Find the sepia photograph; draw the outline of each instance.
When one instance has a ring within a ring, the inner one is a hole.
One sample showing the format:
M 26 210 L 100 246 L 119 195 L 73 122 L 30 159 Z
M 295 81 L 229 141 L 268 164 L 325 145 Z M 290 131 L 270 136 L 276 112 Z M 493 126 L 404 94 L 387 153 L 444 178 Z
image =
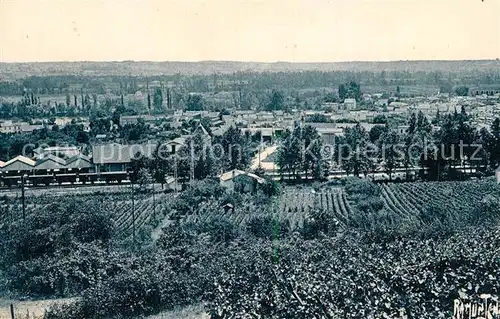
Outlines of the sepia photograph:
M 500 0 L 0 0 L 0 319 L 500 319 Z

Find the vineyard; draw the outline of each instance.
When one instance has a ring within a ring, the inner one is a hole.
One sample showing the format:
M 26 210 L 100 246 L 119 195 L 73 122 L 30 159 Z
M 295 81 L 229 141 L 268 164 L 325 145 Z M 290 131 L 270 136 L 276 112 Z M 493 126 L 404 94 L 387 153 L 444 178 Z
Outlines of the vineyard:
M 261 207 L 250 200 L 242 201 L 229 210 L 225 211 L 220 202 L 207 200 L 195 213 L 183 216 L 183 222 L 190 223 L 204 223 L 221 217 L 226 219 L 232 224 L 242 229 L 254 217 L 262 218 L 268 216 L 288 222 L 291 231 L 303 229 L 305 219 L 314 210 L 326 211 L 341 229 L 346 229 L 350 223 L 357 201 L 349 196 L 343 187 L 324 187 L 319 191 L 315 191 L 310 188 L 286 187 L 279 197 L 272 199 L 266 207 Z M 384 184 L 377 186 L 380 190 L 380 199 L 383 203 L 383 210 L 389 215 L 391 220 L 405 220 L 417 224 L 424 219 L 432 219 L 435 212 L 433 208 L 438 209 L 440 214 L 447 216 L 458 216 L 472 213 L 477 208 L 478 204 L 486 200 L 500 201 L 500 189 L 494 183 L 486 181 L 478 182 L 435 182 Z M 127 217 L 126 213 L 119 221 Z M 146 200 L 142 205 L 148 205 Z
M 351 207 L 347 199 L 345 191 L 340 188 L 326 188 L 318 192 L 309 191 L 298 189 L 294 189 L 286 190 L 279 200 L 279 210 L 282 216 L 294 222 L 292 224 L 299 228 L 302 227 L 305 216 L 313 209 L 321 209 L 325 211 L 330 212 L 343 228 L 347 225 L 348 219 L 351 212 Z
M 132 236 L 134 224 L 137 232 L 146 226 L 156 218 L 163 218 L 168 210 L 174 194 L 167 194 L 161 193 L 153 195 L 151 194 L 136 194 L 133 201 L 130 193 L 119 193 L 117 194 L 96 194 L 76 196 L 76 197 L 81 198 L 86 196 L 93 201 L 106 208 L 106 210 L 110 211 L 115 223 L 116 230 L 118 235 L 125 238 Z M 21 198 L 0 200 L 0 224 L 12 222 L 22 218 L 22 209 Z M 25 207 L 26 215 L 35 214 L 39 211 L 46 209 L 53 203 L 69 200 L 75 196 L 41 196 L 37 197 L 27 197 Z
M 274 216 L 289 223 L 291 230 L 301 229 L 308 214 L 314 209 L 319 209 L 330 213 L 341 228 L 345 229 L 353 212 L 352 205 L 357 204 L 349 200 L 344 189 L 339 187 L 325 187 L 316 192 L 309 188 L 286 187 L 281 194 L 266 206 L 262 207 L 250 200 L 242 201 L 232 209 L 226 210 L 216 201 L 207 200 L 194 214 L 189 214 L 183 217 L 184 223 L 203 223 L 221 217 L 225 218 L 238 227 L 243 228 L 254 217 Z M 409 220 L 416 220 L 429 211 L 429 207 L 438 207 L 445 214 L 459 214 L 473 211 L 479 203 L 487 199 L 500 200 L 500 188 L 495 183 L 471 181 L 469 182 L 434 182 L 383 184 L 379 186 L 385 210 L 395 216 Z M 76 195 L 80 198 L 86 196 L 106 207 L 112 214 L 118 234 L 124 237 L 130 237 L 133 232 L 133 225 L 138 232 L 157 217 L 162 218 L 170 213 L 173 194 L 158 193 L 154 197 L 150 194 L 136 194 L 133 201 L 130 193 L 116 193 L 114 194 L 100 194 Z M 21 197 L 0 199 L 0 224 L 22 219 L 22 210 Z M 26 198 L 26 215 L 34 214 L 41 209 L 46 209 L 51 203 L 72 198 L 73 196 L 34 196 Z
M 133 198 L 131 192 L 81 194 L 74 196 L 31 196 L 26 199 L 27 215 L 40 214 L 41 218 L 28 218 L 26 223 L 11 222 L 22 218 L 21 198 L 0 198 L 0 256 L 9 289 L 64 296 L 84 291 L 82 298 L 70 307 L 50 310 L 50 319 L 142 317 L 175 307 L 203 303 L 214 318 L 246 318 L 250 310 L 258 318 L 445 318 L 453 308 L 453 301 L 460 296 L 475 298 L 484 293 L 499 295 L 499 248 L 500 187 L 492 180 L 457 182 L 377 184 L 353 177 L 340 183 L 309 186 L 282 186 L 276 194 L 228 192 L 217 180 L 194 181 L 180 194 L 136 193 Z M 134 229 L 138 237 L 135 245 L 128 245 Z M 153 245 L 142 238 L 157 233 Z M 23 255 L 26 246 L 38 255 Z M 163 227 L 155 227 L 160 220 Z M 116 245 L 115 236 L 122 245 Z
M 283 190 L 280 196 L 269 200 L 264 204 L 260 203 L 256 203 L 250 199 L 244 200 L 239 200 L 231 209 L 224 209 L 220 201 L 207 199 L 199 208 L 196 212 L 187 214 L 181 217 L 182 223 L 187 224 L 202 224 L 216 220 L 221 218 L 226 220 L 241 230 L 246 228 L 248 224 L 254 219 L 261 219 L 270 218 L 275 221 L 279 221 L 288 224 L 290 232 L 302 229 L 305 221 L 309 213 L 316 209 L 321 209 L 331 213 L 342 228 L 346 227 L 351 208 L 350 204 L 347 199 L 346 194 L 341 188 L 332 188 L 326 189 L 321 192 L 312 192 L 308 189 L 301 189 L 292 187 L 288 187 Z
M 264 219 L 268 219 L 273 220 L 277 218 L 284 222 L 284 217 L 274 211 L 271 203 L 255 203 L 250 197 L 245 195 L 244 197 L 237 200 L 230 206 L 225 209 L 224 200 L 212 198 L 202 199 L 198 205 L 197 209 L 193 212 L 176 212 L 170 215 L 170 219 L 179 221 L 184 228 L 189 227 L 196 227 L 194 228 L 205 227 L 202 225 L 229 224 L 236 232 L 244 231 L 253 220 Z
M 386 209 L 397 215 L 405 217 L 419 216 L 429 210 L 430 207 L 437 207 L 445 214 L 457 214 L 470 212 L 477 208 L 480 203 L 488 199 L 500 201 L 500 187 L 495 183 L 486 181 L 478 182 L 442 182 L 438 183 L 434 182 L 408 183 L 381 185 L 382 192 L 382 196 Z

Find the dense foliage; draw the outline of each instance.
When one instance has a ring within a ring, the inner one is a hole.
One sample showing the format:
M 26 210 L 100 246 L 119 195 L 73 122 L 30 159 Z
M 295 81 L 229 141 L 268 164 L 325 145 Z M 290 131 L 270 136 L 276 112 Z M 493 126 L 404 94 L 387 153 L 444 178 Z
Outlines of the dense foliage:
M 21 219 L 0 225 L 0 268 L 8 279 L 8 284 L 10 288 L 23 294 L 36 295 L 56 295 L 63 296 L 81 291 L 92 286 L 108 267 L 103 257 L 114 235 L 114 226 L 108 212 L 103 207 L 91 202 L 78 201 L 58 202 L 44 207 L 36 212 L 27 216 L 25 221 Z
M 491 181 L 440 183 L 409 183 L 380 186 L 354 177 L 337 183 L 332 182 L 305 187 L 282 187 L 278 196 L 271 197 L 261 192 L 254 194 L 228 192 L 214 180 L 195 181 L 176 197 L 158 197 L 165 217 L 152 242 L 117 235 L 117 213 L 126 203 L 108 203 L 95 200 L 101 195 L 89 196 L 85 202 L 70 196 L 56 204 L 40 204 L 36 215 L 30 212 L 27 219 L 4 224 L 0 228 L 1 272 L 6 279 L 5 287 L 13 293 L 35 296 L 79 296 L 75 303 L 52 307 L 45 318 L 125 318 L 142 317 L 179 306 L 203 302 L 213 318 L 238 318 L 245 317 L 268 318 L 447 318 L 453 309 L 453 300 L 463 295 L 476 296 L 482 293 L 499 294 L 500 267 L 499 238 L 500 204 L 498 186 Z M 139 216 L 152 209 L 148 204 L 137 210 Z M 459 192 L 468 196 L 448 204 Z M 115 201 L 121 197 L 107 195 L 106 199 Z M 434 227 L 437 220 L 448 227 Z M 481 203 L 473 208 L 472 201 Z M 399 202 L 392 192 L 398 192 Z M 418 198 L 429 203 L 425 206 Z
M 459 297 L 459 292 L 474 296 L 482 293 L 499 294 L 500 257 L 493 247 L 499 247 L 499 229 L 457 235 L 444 241 L 404 239 L 394 241 L 378 243 L 350 234 L 332 239 L 309 241 L 279 241 L 277 262 L 273 257 L 270 245 L 263 242 L 231 253 L 237 261 L 230 268 L 226 268 L 214 287 L 210 308 L 215 318 L 235 318 L 249 316 L 260 318 L 386 318 L 449 318 L 453 309 L 453 300 Z

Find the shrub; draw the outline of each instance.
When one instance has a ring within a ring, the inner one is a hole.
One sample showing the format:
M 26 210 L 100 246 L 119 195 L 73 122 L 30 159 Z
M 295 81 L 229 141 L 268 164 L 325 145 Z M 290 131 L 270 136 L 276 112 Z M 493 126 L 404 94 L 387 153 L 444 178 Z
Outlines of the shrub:
M 248 232 L 254 236 L 258 238 L 262 238 L 271 239 L 275 237 L 283 238 L 289 234 L 290 230 L 290 224 L 288 220 L 281 220 L 274 218 L 270 215 L 264 215 L 260 216 L 253 216 L 247 223 L 246 227 Z
M 55 294 L 62 296 L 85 289 L 90 286 L 98 275 L 96 272 L 103 267 L 102 261 L 103 251 L 109 244 L 114 232 L 114 226 L 108 211 L 99 203 L 91 201 L 84 202 L 71 199 L 64 203 L 55 203 L 33 214 L 28 214 L 25 220 L 18 221 L 0 226 L 0 270 L 4 271 L 9 283 L 9 288 L 24 294 L 47 295 Z
M 381 193 L 380 189 L 377 185 L 372 182 L 368 181 L 364 179 L 354 177 L 350 177 L 345 180 L 345 189 L 347 193 L 351 196 L 362 197 L 378 197 Z

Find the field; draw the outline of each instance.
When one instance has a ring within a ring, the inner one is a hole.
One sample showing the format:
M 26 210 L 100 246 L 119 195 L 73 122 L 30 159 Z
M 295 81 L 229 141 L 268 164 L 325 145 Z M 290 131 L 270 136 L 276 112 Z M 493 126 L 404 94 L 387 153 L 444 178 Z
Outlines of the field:
M 132 236 L 134 224 L 137 233 L 152 223 L 153 219 L 161 219 L 169 208 L 174 194 L 157 193 L 153 196 L 152 194 L 136 194 L 133 201 L 130 193 L 90 194 L 80 195 L 61 195 L 53 196 L 49 195 L 26 197 L 26 215 L 35 214 L 40 210 L 45 210 L 53 203 L 67 198 L 78 197 L 88 197 L 98 202 L 102 205 L 105 205 L 106 209 L 112 213 L 118 235 L 122 236 L 126 238 Z M 0 224 L 7 222 L 11 222 L 22 218 L 22 210 L 21 197 L 0 200 Z
M 202 223 L 217 217 L 223 216 L 239 227 L 244 227 L 252 217 L 262 217 L 272 215 L 289 221 L 292 230 L 300 229 L 303 225 L 305 217 L 314 209 L 320 209 L 331 213 L 341 228 L 345 228 L 352 213 L 352 201 L 342 187 L 323 187 L 320 191 L 315 191 L 310 188 L 285 187 L 280 196 L 271 203 L 267 209 L 262 210 L 250 201 L 235 205 L 234 210 L 225 211 L 214 202 L 209 202 L 196 213 L 185 216 L 182 221 L 190 223 Z M 414 219 L 418 218 L 434 207 L 439 207 L 443 214 L 458 214 L 472 211 L 482 202 L 486 200 L 500 200 L 500 191 L 498 187 L 492 187 L 492 182 L 472 181 L 468 182 L 431 182 L 380 184 L 381 197 L 386 211 L 403 218 Z M 79 196 L 92 196 L 92 199 L 102 203 L 112 213 L 118 233 L 127 237 L 132 236 L 132 229 L 135 221 L 136 231 L 140 231 L 157 216 L 167 216 L 172 210 L 173 194 L 157 193 L 154 197 L 150 194 L 137 194 L 133 201 L 130 193 L 122 192 L 96 195 L 91 193 Z M 4 198 L 0 202 L 0 223 L 13 221 L 22 218 L 21 197 Z M 62 194 L 52 196 L 46 195 L 27 197 L 26 202 L 26 214 L 36 214 L 37 210 L 44 209 L 57 198 L 61 198 Z M 78 196 L 73 194 L 68 197 Z
M 50 300 L 30 301 L 21 301 L 21 302 L 12 300 L 0 299 L 0 319 L 4 319 L 11 318 L 10 309 L 10 304 L 14 304 L 14 310 L 16 318 L 31 319 L 42 319 L 45 312 L 51 305 L 65 303 L 74 301 L 71 299 L 54 299 Z
M 330 212 L 332 212 L 334 217 L 341 227 L 345 228 L 347 224 L 348 218 L 351 213 L 351 208 L 346 196 L 345 191 L 341 188 L 327 188 L 323 189 L 319 192 L 314 192 L 311 190 L 297 189 L 291 188 L 285 190 L 279 201 L 279 210 L 282 216 L 289 219 L 296 228 L 300 228 L 303 226 L 304 218 L 314 209 L 321 209 Z
M 411 215 L 417 216 L 431 207 L 437 207 L 445 214 L 458 213 L 471 211 L 478 207 L 478 205 L 488 199 L 498 201 L 500 201 L 500 188 L 492 182 L 472 181 L 470 182 L 442 182 L 438 183 L 434 182 L 408 183 L 382 185 L 382 195 L 385 205 L 388 210 L 400 215 L 406 216 Z
M 186 223 L 203 223 L 221 217 L 226 218 L 234 225 L 243 229 L 252 218 L 270 216 L 289 223 L 291 231 L 299 230 L 304 226 L 304 222 L 313 210 L 327 211 L 337 226 L 344 230 L 348 228 L 356 205 L 356 199 L 350 198 L 343 187 L 322 187 L 318 192 L 309 187 L 293 187 L 287 186 L 282 191 L 280 195 L 267 205 L 266 209 L 260 208 L 250 201 L 235 205 L 234 210 L 225 211 L 218 202 L 209 202 L 197 212 L 183 217 L 182 221 Z M 478 204 L 490 201 L 500 201 L 500 189 L 493 181 L 450 182 L 430 182 L 408 183 L 380 184 L 376 186 L 380 191 L 379 199 L 383 202 L 383 211 L 393 219 L 426 222 L 433 218 L 435 214 L 446 216 L 469 214 L 478 208 Z M 126 213 L 120 220 L 126 219 L 128 215 Z M 142 205 L 148 205 L 146 200 Z M 127 211 L 125 208 L 119 211 Z
M 150 194 L 135 194 L 133 203 L 129 192 L 31 196 L 27 200 L 28 214 L 35 214 L 39 209 L 49 213 L 54 202 L 71 202 L 71 198 L 93 201 L 90 207 L 102 205 L 110 212 L 118 232 L 117 239 L 130 239 L 134 223 L 139 234 L 150 236 L 160 229 L 153 219 L 168 227 L 154 240 L 157 245 L 145 245 L 144 255 L 127 266 L 124 257 L 130 253 L 108 255 L 107 249 L 94 247 L 89 256 L 80 253 L 66 257 L 71 261 L 82 258 L 82 265 L 97 263 L 115 265 L 120 271 L 83 298 L 83 307 L 90 310 L 97 303 L 101 312 L 144 314 L 144 318 L 209 318 L 203 312 L 228 310 L 236 317 L 242 317 L 252 308 L 263 318 L 324 318 L 326 312 L 330 317 L 385 318 L 441 318 L 452 310 L 453 300 L 459 292 L 473 296 L 478 292 L 496 295 L 500 292 L 497 283 L 500 278 L 498 252 L 498 226 L 486 224 L 499 219 L 500 187 L 493 179 L 459 182 L 426 182 L 374 184 L 361 179 L 348 179 L 339 184 L 324 184 L 320 186 L 283 186 L 277 196 L 271 198 L 257 194 L 226 193 L 217 182 L 200 181 L 176 196 L 169 194 Z M 19 197 L 2 198 L 0 209 L 5 224 L 20 217 Z M 435 238 L 422 231 L 417 238 L 412 231 L 422 229 L 430 231 L 452 229 Z M 470 216 L 477 216 L 470 228 L 453 227 L 471 221 Z M 43 263 L 60 265 L 58 255 Z M 256 304 L 274 302 L 272 311 Z M 444 228 L 434 228 L 436 221 L 443 221 Z M 277 235 L 275 226 L 279 226 L 279 241 L 272 240 Z M 385 236 L 392 229 L 397 239 Z M 495 219 L 485 215 L 492 212 L 497 214 Z M 372 224 L 376 227 L 363 227 L 363 223 Z M 69 272 L 73 272 L 74 264 L 70 263 Z

